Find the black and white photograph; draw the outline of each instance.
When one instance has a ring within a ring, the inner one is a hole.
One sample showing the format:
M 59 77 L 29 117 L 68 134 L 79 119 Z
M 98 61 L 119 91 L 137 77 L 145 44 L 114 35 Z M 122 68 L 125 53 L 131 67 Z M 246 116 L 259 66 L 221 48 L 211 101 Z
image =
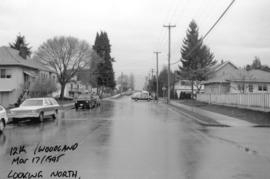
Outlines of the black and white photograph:
M 0 0 L 0 179 L 270 179 L 270 34 L 270 0 L 95 0 Z

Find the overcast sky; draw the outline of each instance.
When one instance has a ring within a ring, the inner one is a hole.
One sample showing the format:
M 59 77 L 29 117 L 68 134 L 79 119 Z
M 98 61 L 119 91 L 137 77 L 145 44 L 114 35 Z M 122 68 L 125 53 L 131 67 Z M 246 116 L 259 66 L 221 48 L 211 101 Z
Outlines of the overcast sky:
M 153 51 L 161 51 L 160 60 L 160 69 L 167 64 L 167 29 L 162 27 L 165 24 L 171 23 L 177 25 L 172 30 L 172 62 L 179 60 L 180 56 L 180 47 L 189 23 L 193 19 L 196 21 L 200 29 L 200 34 L 204 35 L 210 27 L 229 4 L 232 0 L 115 0 L 5 0 L 1 0 L 0 7 L 0 46 L 6 45 L 10 42 L 14 41 L 16 36 L 19 32 L 26 37 L 27 42 L 31 45 L 33 50 L 36 50 L 40 44 L 49 38 L 62 35 L 73 36 L 87 41 L 93 45 L 96 33 L 102 30 L 108 33 L 112 47 L 112 55 L 115 59 L 114 67 L 117 77 L 122 72 L 128 74 L 134 72 L 137 88 L 141 88 L 145 78 L 151 68 L 155 68 L 155 58 Z M 270 0 L 237 0 L 232 7 L 221 21 L 205 40 L 205 42 L 211 49 L 217 60 L 229 60 L 239 67 L 252 62 L 254 56 L 259 56 L 263 64 L 270 64 Z M 177 69 L 177 65 L 173 65 L 173 69 Z

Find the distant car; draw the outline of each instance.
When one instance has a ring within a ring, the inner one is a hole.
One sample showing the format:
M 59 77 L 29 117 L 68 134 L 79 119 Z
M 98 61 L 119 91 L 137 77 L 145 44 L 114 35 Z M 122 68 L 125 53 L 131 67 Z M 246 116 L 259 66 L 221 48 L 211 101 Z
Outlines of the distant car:
M 78 110 L 79 108 L 86 109 L 90 109 L 94 107 L 95 105 L 95 103 L 90 94 L 86 93 L 87 94 L 81 94 L 75 101 L 75 109 Z
M 152 98 L 149 93 L 150 92 L 144 91 L 140 92 L 138 92 L 133 94 L 131 98 L 132 99 L 136 101 L 139 100 L 145 100 L 149 101 L 153 99 Z
M 4 132 L 3 131 L 8 121 L 7 113 L 4 107 L 0 105 L 0 132 Z
M 28 98 L 30 99 L 26 99 L 19 107 L 11 109 L 10 112 L 10 116 L 13 120 L 14 122 L 18 122 L 19 120 L 28 119 L 37 119 L 41 122 L 43 122 L 45 117 L 49 117 L 50 116 L 54 119 L 56 119 L 56 116 L 60 107 L 56 100 L 55 100 L 52 98 Z

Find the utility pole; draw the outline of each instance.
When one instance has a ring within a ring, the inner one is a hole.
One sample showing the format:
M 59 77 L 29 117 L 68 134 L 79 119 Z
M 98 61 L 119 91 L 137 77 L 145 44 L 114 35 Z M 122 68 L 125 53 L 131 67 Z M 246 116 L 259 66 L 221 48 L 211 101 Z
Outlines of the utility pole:
M 168 105 L 170 102 L 170 61 L 171 51 L 170 53 L 171 49 L 171 28 L 177 27 L 175 26 L 177 25 L 172 25 L 168 24 L 170 25 L 163 25 L 163 27 L 168 28 L 168 89 L 167 87 L 168 92 L 167 95 L 168 93 L 167 101 Z
M 158 65 L 158 57 L 159 53 L 162 53 L 157 51 L 153 53 L 157 54 L 156 55 L 156 97 L 158 101 L 159 93 L 158 86 L 159 88 L 158 79 L 159 72 Z
M 154 69 L 151 69 L 151 77 L 153 80 L 153 77 Z

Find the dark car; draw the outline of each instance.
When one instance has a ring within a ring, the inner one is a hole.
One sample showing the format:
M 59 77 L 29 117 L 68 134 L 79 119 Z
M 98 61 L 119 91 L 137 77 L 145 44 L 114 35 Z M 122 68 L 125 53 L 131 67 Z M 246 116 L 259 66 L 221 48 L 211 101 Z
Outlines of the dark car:
M 75 101 L 75 109 L 78 110 L 79 108 L 86 109 L 90 109 L 94 107 L 95 105 L 94 101 L 90 95 L 91 94 L 81 94 Z

